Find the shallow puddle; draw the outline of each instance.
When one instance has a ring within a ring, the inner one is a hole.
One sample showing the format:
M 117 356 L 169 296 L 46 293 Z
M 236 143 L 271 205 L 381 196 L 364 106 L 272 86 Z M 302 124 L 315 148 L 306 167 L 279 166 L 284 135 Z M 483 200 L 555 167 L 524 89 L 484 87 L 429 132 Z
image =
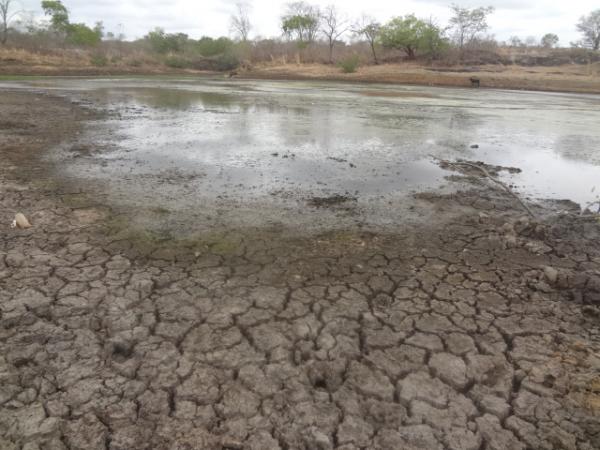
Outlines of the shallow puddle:
M 64 175 L 102 186 L 111 202 L 126 206 L 151 205 L 166 211 L 180 211 L 237 201 L 242 209 L 256 202 L 280 208 L 306 206 L 312 198 L 347 196 L 357 200 L 356 208 L 363 207 L 360 222 L 384 224 L 396 221 L 388 206 L 413 192 L 436 189 L 448 184 L 444 177 L 450 175 L 433 164 L 431 156 L 446 159 L 462 158 L 523 169 L 520 174 L 504 175 L 525 197 L 567 199 L 583 204 L 595 199 L 600 187 L 600 96 L 525 92 L 306 82 L 226 81 L 219 79 L 48 79 L 17 83 L 5 83 L 0 86 L 51 91 L 110 112 L 105 119 L 90 124 L 86 133 L 75 142 L 66 143 L 57 154 Z M 278 212 L 267 221 L 282 222 L 284 216 Z M 262 222 L 255 214 L 254 224 Z

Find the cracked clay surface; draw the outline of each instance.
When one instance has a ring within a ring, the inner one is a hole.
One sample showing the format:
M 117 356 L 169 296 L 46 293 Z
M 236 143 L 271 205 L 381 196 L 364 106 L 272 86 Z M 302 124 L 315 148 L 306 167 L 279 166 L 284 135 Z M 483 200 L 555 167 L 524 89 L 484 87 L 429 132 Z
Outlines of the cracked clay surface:
M 25 106 L 24 96 L 15 94 L 11 110 L 1 106 L 0 216 L 4 224 L 0 232 L 0 448 L 4 450 L 274 449 L 451 449 L 455 450 L 600 449 L 600 237 L 598 223 L 567 214 L 535 222 L 524 218 L 503 195 L 481 189 L 444 197 L 423 196 L 423 204 L 436 204 L 441 222 L 417 229 L 407 227 L 394 234 L 351 232 L 285 239 L 261 234 L 241 235 L 232 245 L 208 245 L 192 251 L 168 246 L 141 254 L 133 245 L 96 229 L 105 214 L 100 208 L 73 206 L 40 181 L 42 170 L 35 158 L 23 159 L 23 145 L 37 151 L 77 128 L 72 118 L 81 112 L 55 99 L 37 96 Z M 8 223 L 17 210 L 27 214 L 34 226 L 27 230 L 9 230 Z M 27 129 L 29 115 L 41 109 L 53 112 Z M 443 210 L 460 208 L 465 213 L 444 222 Z M 25 170 L 39 179 L 25 182 L 18 177 Z

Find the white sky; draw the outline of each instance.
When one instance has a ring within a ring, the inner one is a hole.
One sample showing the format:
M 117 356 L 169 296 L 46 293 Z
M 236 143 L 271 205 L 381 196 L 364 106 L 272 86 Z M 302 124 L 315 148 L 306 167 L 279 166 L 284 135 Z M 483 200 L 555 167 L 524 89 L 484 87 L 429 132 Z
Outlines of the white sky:
M 205 35 L 215 37 L 229 34 L 229 17 L 234 10 L 235 0 L 62 0 L 71 13 L 71 22 L 84 22 L 90 25 L 100 20 L 104 22 L 107 31 L 118 31 L 121 23 L 127 39 L 141 37 L 154 27 L 162 27 L 168 32 L 184 32 L 195 38 Z M 524 38 L 528 36 L 540 37 L 546 33 L 553 32 L 559 36 L 561 45 L 567 46 L 570 42 L 580 39 L 575 26 L 580 16 L 600 7 L 599 0 L 480 0 L 454 0 L 460 6 L 494 6 L 496 10 L 489 20 L 490 32 L 500 40 L 505 40 L 514 35 Z M 393 16 L 413 13 L 422 18 L 435 17 L 440 25 L 446 25 L 450 16 L 449 5 L 453 0 L 405 0 L 401 2 L 389 0 L 312 0 L 312 4 L 322 6 L 333 4 L 353 19 L 365 13 L 384 23 Z M 288 0 L 247 0 L 252 6 L 250 17 L 253 25 L 252 36 L 274 37 L 281 34 L 279 26 L 280 19 Z M 25 10 L 41 14 L 40 0 L 17 0 Z

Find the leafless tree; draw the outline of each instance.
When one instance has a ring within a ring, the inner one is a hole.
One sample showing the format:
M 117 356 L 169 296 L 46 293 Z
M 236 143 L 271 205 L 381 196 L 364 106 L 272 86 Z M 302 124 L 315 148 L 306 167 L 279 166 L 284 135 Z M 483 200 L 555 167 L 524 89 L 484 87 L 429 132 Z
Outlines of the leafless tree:
M 369 43 L 371 50 L 373 56 L 374 64 L 379 64 L 376 51 L 376 45 L 379 38 L 380 33 L 381 29 L 381 24 L 377 22 L 372 18 L 364 14 L 359 20 L 353 27 L 353 33 L 358 36 L 362 37 Z
M 321 15 L 322 20 L 321 23 L 321 31 L 327 40 L 329 48 L 329 63 L 333 65 L 333 52 L 336 41 L 349 29 L 349 22 L 336 8 L 334 4 L 326 6 Z
M 5 45 L 8 38 L 8 32 L 11 21 L 21 12 L 19 11 L 12 11 L 13 5 L 16 3 L 12 0 L 0 0 L 0 44 Z
M 494 7 L 481 7 L 472 9 L 466 8 L 453 4 L 451 7 L 455 15 L 450 19 L 450 29 L 454 31 L 455 40 L 462 52 L 464 46 L 469 44 L 476 40 L 478 36 L 489 28 L 486 17 L 494 11 Z
M 250 32 L 252 27 L 249 17 L 249 13 L 250 7 L 247 3 L 243 2 L 239 2 L 235 4 L 236 10 L 234 14 L 231 15 L 230 24 L 231 32 L 238 36 L 242 42 L 248 41 Z

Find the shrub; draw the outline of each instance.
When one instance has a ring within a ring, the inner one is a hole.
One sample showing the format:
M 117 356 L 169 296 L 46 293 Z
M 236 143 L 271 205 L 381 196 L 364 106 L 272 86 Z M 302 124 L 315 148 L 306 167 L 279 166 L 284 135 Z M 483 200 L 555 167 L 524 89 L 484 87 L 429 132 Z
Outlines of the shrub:
M 357 55 L 353 55 L 343 59 L 343 60 L 339 62 L 339 65 L 344 73 L 352 73 L 356 72 L 356 71 L 359 66 L 359 56 Z
M 90 59 L 91 64 L 97 67 L 102 67 L 107 66 L 109 61 L 107 57 L 105 55 L 101 54 L 93 54 Z
M 208 37 L 203 37 L 198 40 L 195 47 L 199 54 L 206 57 L 210 57 L 220 55 L 226 53 L 232 49 L 234 45 L 233 41 L 225 37 L 215 39 Z
M 222 71 L 228 71 L 236 69 L 240 64 L 239 58 L 234 54 L 228 52 L 217 56 L 215 59 L 217 70 Z
M 148 42 L 153 51 L 157 53 L 164 54 L 171 52 L 182 52 L 189 41 L 188 37 L 185 33 L 167 34 L 162 28 L 156 28 L 155 30 L 148 33 L 144 39 Z
M 93 29 L 81 23 L 77 24 L 69 24 L 67 31 L 67 41 L 71 44 L 78 46 L 86 46 L 90 47 L 98 45 L 100 43 L 102 36 L 102 32 L 100 27 L 93 28 Z
M 172 55 L 165 58 L 165 65 L 166 65 L 171 68 L 180 69 L 188 68 L 190 65 L 189 61 L 182 57 Z

